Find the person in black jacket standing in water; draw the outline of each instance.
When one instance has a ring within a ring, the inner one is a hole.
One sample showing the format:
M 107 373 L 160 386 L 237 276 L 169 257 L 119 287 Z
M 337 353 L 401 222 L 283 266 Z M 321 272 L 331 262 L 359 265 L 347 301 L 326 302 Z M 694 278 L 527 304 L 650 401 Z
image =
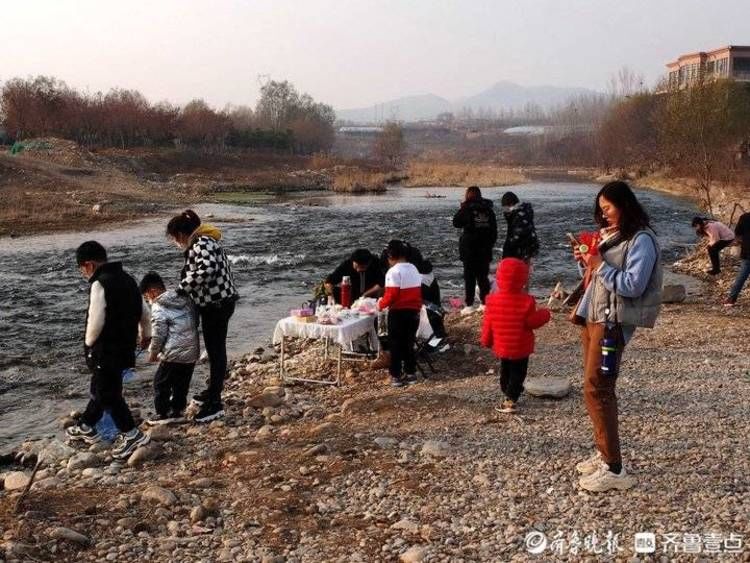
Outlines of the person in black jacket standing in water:
M 503 258 L 517 258 L 529 263 L 531 259 L 537 255 L 539 250 L 539 243 L 534 223 L 534 216 L 531 204 L 520 201 L 516 194 L 510 191 L 503 194 L 501 201 L 502 211 L 507 223 L 507 231 L 503 249 Z
M 466 189 L 465 198 L 453 219 L 454 227 L 463 229 L 459 244 L 459 250 L 460 258 L 463 263 L 466 307 L 462 310 L 462 314 L 468 314 L 478 309 L 474 304 L 475 298 L 475 286 L 479 284 L 480 294 L 480 300 L 483 306 L 484 301 L 490 290 L 489 270 L 492 259 L 493 248 L 497 238 L 497 224 L 492 201 L 482 198 L 480 189 L 476 186 L 472 186 Z

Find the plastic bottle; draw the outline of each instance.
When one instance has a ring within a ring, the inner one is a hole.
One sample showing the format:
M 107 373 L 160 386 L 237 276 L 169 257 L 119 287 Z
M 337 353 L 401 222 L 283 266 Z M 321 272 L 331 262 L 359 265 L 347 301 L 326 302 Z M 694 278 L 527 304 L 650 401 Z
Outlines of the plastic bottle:
M 617 353 L 617 343 L 616 338 L 606 337 L 601 340 L 601 373 L 604 375 L 613 377 L 617 375 L 618 368 Z
M 112 443 L 119 433 L 119 431 L 113 420 L 109 411 L 104 411 L 103 415 L 95 425 L 98 434 L 107 442 Z
M 351 281 L 349 276 L 344 276 L 341 282 L 340 293 L 341 297 L 340 301 L 343 308 L 347 309 L 351 307 L 352 300 L 351 299 Z
M 123 383 L 129 383 L 135 380 L 136 374 L 134 369 L 132 368 L 126 368 L 122 373 L 122 379 Z

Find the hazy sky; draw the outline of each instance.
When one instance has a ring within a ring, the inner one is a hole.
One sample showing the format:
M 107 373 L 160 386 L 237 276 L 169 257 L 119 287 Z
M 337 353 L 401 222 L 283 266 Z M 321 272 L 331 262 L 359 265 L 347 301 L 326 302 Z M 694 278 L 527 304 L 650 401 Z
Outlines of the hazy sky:
M 153 101 L 164 99 L 180 103 L 199 96 L 217 106 L 256 102 L 261 74 L 292 81 L 299 89 L 339 109 L 364 106 L 404 95 L 433 93 L 450 98 L 474 94 L 502 79 L 529 85 L 581 86 L 603 90 L 610 76 L 624 65 L 644 74 L 650 84 L 664 71 L 664 64 L 682 53 L 733 44 L 750 44 L 750 0 L 233 0 L 3 0 L 0 15 L 2 31 L 1 79 L 47 73 L 64 80 L 70 85 L 95 91 L 117 86 L 138 89 Z

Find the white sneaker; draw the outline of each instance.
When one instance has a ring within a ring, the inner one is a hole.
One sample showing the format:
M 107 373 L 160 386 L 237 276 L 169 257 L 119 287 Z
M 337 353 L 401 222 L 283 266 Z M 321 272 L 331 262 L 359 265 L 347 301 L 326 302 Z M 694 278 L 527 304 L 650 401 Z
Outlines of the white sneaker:
M 628 475 L 624 467 L 619 474 L 612 473 L 606 464 L 602 463 L 597 471 L 590 475 L 580 478 L 579 482 L 579 486 L 584 489 L 591 492 L 605 492 L 614 489 L 621 490 L 625 490 L 629 489 L 635 485 L 635 480 L 633 476 Z
M 578 463 L 575 467 L 577 472 L 585 476 L 595 473 L 602 463 L 601 453 L 597 451 L 597 452 L 590 457 L 585 460 Z
M 484 312 L 485 310 L 485 305 L 483 304 L 479 304 L 481 305 L 478 305 L 476 310 L 479 312 Z
M 474 313 L 479 309 L 476 305 L 472 305 L 470 306 L 465 306 L 461 311 L 461 315 L 465 316 L 470 315 Z

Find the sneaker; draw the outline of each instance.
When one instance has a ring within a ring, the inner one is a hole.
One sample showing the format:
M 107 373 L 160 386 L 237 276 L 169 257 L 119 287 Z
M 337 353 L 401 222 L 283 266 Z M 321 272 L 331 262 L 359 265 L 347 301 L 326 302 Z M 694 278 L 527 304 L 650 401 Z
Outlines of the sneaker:
M 194 421 L 200 423 L 206 423 L 215 420 L 224 416 L 225 412 L 221 402 L 206 402 L 201 407 L 199 411 L 195 416 Z
M 507 399 L 498 407 L 495 408 L 496 411 L 503 414 L 516 412 L 517 408 L 515 402 L 509 399 Z
M 417 383 L 418 383 L 418 379 L 416 375 L 417 374 L 407 374 L 404 376 L 404 380 L 407 386 L 408 385 L 413 385 Z
M 403 387 L 407 384 L 405 380 L 402 378 L 397 378 L 392 376 L 390 385 L 393 387 L 398 388 Z
M 201 406 L 209 400 L 209 393 L 208 389 L 207 389 L 193 396 L 192 400 L 196 405 Z
M 461 315 L 465 316 L 470 315 L 474 313 L 478 310 L 478 307 L 474 305 L 466 305 L 461 311 Z
M 734 307 L 736 303 L 736 301 L 730 299 L 726 299 L 723 303 L 723 306 L 729 308 Z
M 126 459 L 139 447 L 148 444 L 150 441 L 150 437 L 142 432 L 137 428 L 135 428 L 127 433 L 121 433 L 116 440 L 112 450 L 112 456 L 116 459 Z
M 156 414 L 148 419 L 145 423 L 149 426 L 167 425 L 176 421 L 176 418 L 171 415 Z
M 579 486 L 584 489 L 591 492 L 605 492 L 614 489 L 621 490 L 625 490 L 629 489 L 635 485 L 635 480 L 633 476 L 628 475 L 624 467 L 619 474 L 611 473 L 607 464 L 602 462 L 597 470 L 590 475 L 579 478 Z
M 483 304 L 481 304 L 477 306 L 476 310 L 479 312 L 484 312 L 485 310 L 485 305 Z
M 84 423 L 80 423 L 80 424 L 69 427 L 65 430 L 67 435 L 72 441 L 82 441 L 90 445 L 100 442 L 102 438 L 94 428 L 90 427 Z
M 601 466 L 602 462 L 601 454 L 598 451 L 590 457 L 583 461 L 579 462 L 576 466 L 576 471 L 582 475 L 586 476 L 591 475 L 596 472 L 599 467 Z

